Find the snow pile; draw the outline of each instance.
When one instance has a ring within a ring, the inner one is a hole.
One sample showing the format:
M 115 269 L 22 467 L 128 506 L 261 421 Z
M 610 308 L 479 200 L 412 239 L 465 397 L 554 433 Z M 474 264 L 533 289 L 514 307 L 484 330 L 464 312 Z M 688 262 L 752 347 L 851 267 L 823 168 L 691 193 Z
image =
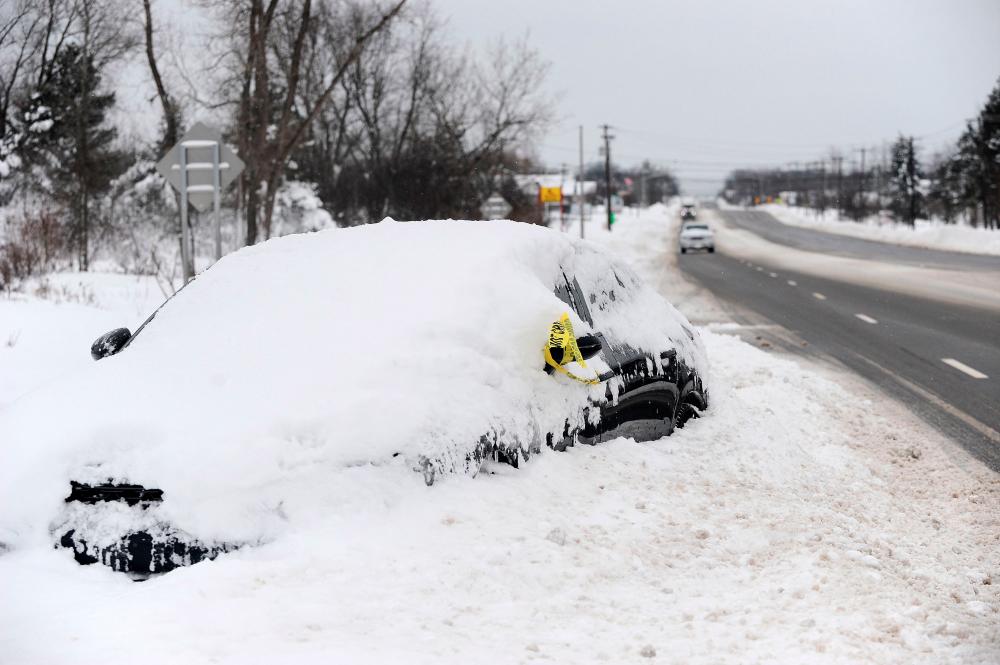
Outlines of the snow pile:
M 544 447 L 545 432 L 562 432 L 566 418 L 579 422 L 590 401 L 603 397 L 605 385 L 586 386 L 544 374 L 541 352 L 551 326 L 569 307 L 552 292 L 564 272 L 577 277 L 591 296 L 618 292 L 616 303 L 592 305 L 596 328 L 609 338 L 653 350 L 676 345 L 679 358 L 698 368 L 706 365 L 700 350 L 688 340 L 684 319 L 651 289 L 637 286 L 633 275 L 593 247 L 547 229 L 509 222 L 384 222 L 377 225 L 280 238 L 229 255 L 166 304 L 124 351 L 0 411 L 0 505 L 9 506 L 0 516 L 0 540 L 13 547 L 50 543 L 48 528 L 71 481 L 100 482 L 110 478 L 164 489 L 163 518 L 200 539 L 235 542 L 261 542 L 324 517 L 340 496 L 326 481 L 331 472 L 358 464 L 413 466 L 422 456 L 461 466 L 482 435 L 500 431 L 524 448 Z M 578 335 L 590 330 L 587 323 L 572 315 Z M 590 371 L 609 369 L 596 359 Z
M 0 553 L 0 654 L 12 663 L 195 662 L 244 663 L 513 663 L 537 661 L 568 663 L 870 663 L 874 665 L 1000 662 L 1000 569 L 996 555 L 1000 521 L 1000 481 L 864 382 L 755 349 L 727 334 L 736 324 L 722 324 L 703 334 L 713 365 L 712 410 L 670 437 L 646 445 L 623 440 L 534 457 L 519 469 L 499 466 L 474 478 L 454 476 L 427 489 L 405 465 L 323 467 L 321 488 L 312 495 L 324 514 L 262 547 L 248 548 L 137 585 L 101 566 L 77 567 L 68 551 L 39 545 Z M 636 271 L 664 289 L 683 289 L 683 279 L 670 268 L 676 252 L 676 219 L 662 214 L 623 215 L 613 234 L 592 236 L 628 257 Z M 323 440 L 288 441 L 289 461 L 306 468 L 323 448 Z M 66 322 L 84 318 L 78 305 L 60 305 Z M 543 240 L 539 253 L 562 247 L 559 241 Z M 38 311 L 22 309 L 25 326 Z M 698 311 L 694 294 L 684 309 Z M 213 501 L 225 498 L 209 486 Z
M 883 242 L 942 250 L 980 254 L 1000 255 L 1000 232 L 983 228 L 972 227 L 961 224 L 945 224 L 939 221 L 917 220 L 915 227 L 889 220 L 857 222 L 840 218 L 835 211 L 828 211 L 825 216 L 819 216 L 811 209 L 774 204 L 758 206 L 785 224 Z
M 0 412 L 8 403 L 64 374 L 89 369 L 93 364 L 89 351 L 91 343 L 100 335 L 114 328 L 126 326 L 134 330 L 164 298 L 153 277 L 103 273 L 75 273 L 55 273 L 27 282 L 21 292 L 0 298 Z
M 402 467 L 327 469 L 325 519 L 263 547 L 244 550 L 136 585 L 102 567 L 78 568 L 65 550 L 12 551 L 0 556 L 0 576 L 8 602 L 0 604 L 0 652 L 16 663 L 119 661 L 253 663 L 383 663 L 648 662 L 647 657 L 687 663 L 995 663 L 1000 656 L 1000 572 L 994 555 L 999 524 L 997 480 L 983 482 L 957 471 L 935 437 L 861 387 L 841 385 L 789 361 L 779 360 L 726 335 L 705 335 L 717 374 L 712 413 L 662 441 L 641 445 L 627 440 L 538 456 L 518 470 L 502 467 L 474 479 L 458 475 L 427 489 Z

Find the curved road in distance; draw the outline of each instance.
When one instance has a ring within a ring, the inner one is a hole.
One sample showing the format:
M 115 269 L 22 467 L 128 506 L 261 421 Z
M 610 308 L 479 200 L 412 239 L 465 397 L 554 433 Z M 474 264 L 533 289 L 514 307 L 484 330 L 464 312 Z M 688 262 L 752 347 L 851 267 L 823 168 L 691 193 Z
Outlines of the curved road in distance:
M 1000 472 L 1000 315 L 994 310 L 949 304 L 771 267 L 761 259 L 756 264 L 717 253 L 679 256 L 678 264 L 685 274 L 719 297 L 745 307 L 790 330 L 813 349 L 833 357 L 911 406 L 919 415 L 951 437 L 992 470 Z M 762 211 L 716 211 L 728 225 L 748 230 L 772 242 L 808 251 L 876 261 L 958 270 L 991 272 L 1000 269 L 1000 258 L 892 245 L 785 225 Z
M 1000 271 L 1000 256 L 994 256 L 939 250 L 886 243 L 783 224 L 767 212 L 756 210 L 716 210 L 715 213 L 729 225 L 749 231 L 768 241 L 806 251 L 818 253 L 922 267 L 969 271 L 987 270 Z

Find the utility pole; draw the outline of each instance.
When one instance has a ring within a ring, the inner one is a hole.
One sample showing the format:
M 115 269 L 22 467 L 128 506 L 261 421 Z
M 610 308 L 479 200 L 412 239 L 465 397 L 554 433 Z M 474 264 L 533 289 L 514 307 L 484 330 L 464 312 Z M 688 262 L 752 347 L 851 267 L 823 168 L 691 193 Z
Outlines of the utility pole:
M 819 192 L 821 184 L 819 170 L 820 166 L 820 162 L 810 162 L 807 166 L 807 181 L 809 200 L 811 207 L 813 208 L 814 214 L 818 214 L 820 203 L 820 199 Z
M 874 164 L 873 171 L 876 215 L 881 216 L 883 203 L 883 196 L 882 192 L 883 186 L 882 170 L 885 157 L 885 148 L 884 144 L 880 147 L 874 147 L 872 160 Z
M 842 204 L 842 165 L 843 157 L 839 156 L 835 156 L 832 160 L 836 163 L 837 175 L 837 211 L 839 216 Z
M 826 200 L 828 184 L 827 176 L 826 163 L 824 159 L 820 164 L 822 179 L 822 190 L 820 198 L 820 210 L 821 214 L 825 219 Z
M 788 188 L 794 193 L 795 203 L 798 204 L 799 193 L 802 191 L 802 173 L 799 168 L 799 162 L 791 162 L 791 174 L 787 184 Z
M 560 215 L 560 231 L 566 231 L 565 210 L 565 197 L 563 193 L 565 181 L 565 177 L 567 170 L 567 164 L 562 162 L 560 170 L 560 199 L 559 203 Z
M 859 221 L 865 218 L 866 204 L 865 198 L 866 192 L 866 166 L 865 162 L 866 154 L 866 148 L 859 149 L 861 154 L 860 167 L 859 194 L 858 208 L 857 211 Z
M 647 204 L 646 187 L 646 165 L 644 162 L 640 169 L 640 208 L 645 208 Z
M 874 191 L 876 195 L 876 214 L 880 216 L 882 208 L 882 189 L 881 166 L 877 163 L 873 170 L 874 182 Z
M 917 203 L 916 160 L 914 138 L 910 136 L 907 143 L 907 173 L 909 205 L 909 217 L 911 226 L 915 226 L 917 214 Z
M 577 196 L 577 202 L 579 207 L 580 223 L 580 238 L 584 239 L 584 161 L 583 134 L 584 130 L 583 125 L 579 125 L 579 175 L 577 181 L 577 185 L 579 189 Z
M 611 164 L 610 141 L 615 137 L 608 132 L 612 128 L 607 124 L 601 125 L 603 132 L 602 137 L 604 141 L 605 167 L 606 201 L 607 225 L 609 233 L 612 229 L 613 219 L 611 185 Z

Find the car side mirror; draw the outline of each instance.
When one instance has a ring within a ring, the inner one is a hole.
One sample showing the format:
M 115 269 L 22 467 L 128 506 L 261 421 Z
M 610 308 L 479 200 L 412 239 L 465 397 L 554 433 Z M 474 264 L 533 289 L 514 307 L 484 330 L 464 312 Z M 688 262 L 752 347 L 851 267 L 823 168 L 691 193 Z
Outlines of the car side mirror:
M 589 335 L 576 338 L 577 345 L 584 361 L 598 354 L 601 349 L 601 344 L 600 340 L 597 336 Z M 557 347 L 550 350 L 553 360 L 560 365 L 563 364 L 563 349 Z M 551 374 L 554 372 L 554 367 L 546 363 L 545 372 Z
M 601 344 L 600 340 L 597 336 L 589 335 L 588 335 L 577 338 L 577 345 L 584 360 L 590 359 L 598 354 L 601 350 Z
M 117 353 L 128 343 L 132 335 L 128 328 L 118 328 L 106 333 L 95 340 L 91 347 L 91 355 L 94 360 L 99 360 Z

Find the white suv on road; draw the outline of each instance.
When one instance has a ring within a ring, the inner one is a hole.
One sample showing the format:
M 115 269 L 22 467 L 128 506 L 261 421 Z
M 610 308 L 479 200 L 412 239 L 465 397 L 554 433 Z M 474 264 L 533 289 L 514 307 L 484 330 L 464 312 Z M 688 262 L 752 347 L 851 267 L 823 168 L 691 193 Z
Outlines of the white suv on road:
M 702 222 L 688 222 L 682 225 L 679 241 L 681 253 L 687 253 L 688 250 L 703 249 L 713 254 L 715 250 L 714 237 L 713 233 L 706 223 Z

